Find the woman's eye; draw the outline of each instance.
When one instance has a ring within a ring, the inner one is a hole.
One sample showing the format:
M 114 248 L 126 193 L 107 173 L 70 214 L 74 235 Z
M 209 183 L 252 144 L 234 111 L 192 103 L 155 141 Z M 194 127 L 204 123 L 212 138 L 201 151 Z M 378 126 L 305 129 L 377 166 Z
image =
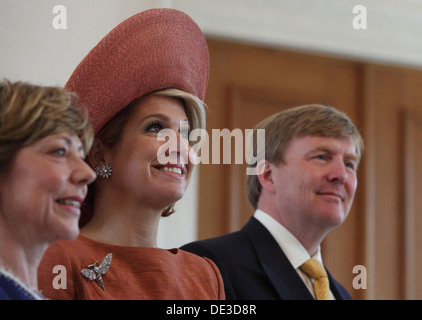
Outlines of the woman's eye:
M 50 153 L 56 156 L 62 157 L 66 155 L 67 151 L 65 148 L 59 148 L 52 150 Z
M 163 129 L 163 125 L 159 122 L 157 121 L 158 122 L 154 122 L 150 124 L 147 128 L 147 132 L 158 132 Z

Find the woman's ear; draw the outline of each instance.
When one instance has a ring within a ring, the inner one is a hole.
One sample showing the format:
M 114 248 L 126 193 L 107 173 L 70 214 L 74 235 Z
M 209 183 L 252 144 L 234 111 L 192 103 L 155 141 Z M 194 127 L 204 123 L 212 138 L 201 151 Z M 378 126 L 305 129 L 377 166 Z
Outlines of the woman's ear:
M 272 164 L 266 160 L 260 160 L 257 165 L 257 177 L 263 189 L 264 189 L 270 192 L 275 192 L 275 187 L 273 177 L 273 164 Z
M 100 140 L 96 139 L 95 139 L 92 147 L 89 153 L 87 159 L 87 161 L 94 169 L 96 165 L 100 164 L 104 164 L 105 162 L 103 154 L 104 154 L 104 145 Z

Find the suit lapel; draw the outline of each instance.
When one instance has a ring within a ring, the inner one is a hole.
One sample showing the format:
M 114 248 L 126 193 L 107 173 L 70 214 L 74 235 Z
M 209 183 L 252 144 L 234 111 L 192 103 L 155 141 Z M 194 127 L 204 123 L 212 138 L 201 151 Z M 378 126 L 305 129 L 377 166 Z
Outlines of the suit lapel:
M 242 229 L 249 238 L 261 263 L 262 267 L 281 298 L 279 299 L 294 300 L 314 299 L 311 294 L 279 246 L 271 235 L 263 225 L 259 221 L 252 217 L 246 225 Z
M 330 289 L 337 301 L 338 300 L 351 300 L 353 299 L 347 290 L 331 276 L 331 274 L 326 269 L 328 276 L 330 285 Z

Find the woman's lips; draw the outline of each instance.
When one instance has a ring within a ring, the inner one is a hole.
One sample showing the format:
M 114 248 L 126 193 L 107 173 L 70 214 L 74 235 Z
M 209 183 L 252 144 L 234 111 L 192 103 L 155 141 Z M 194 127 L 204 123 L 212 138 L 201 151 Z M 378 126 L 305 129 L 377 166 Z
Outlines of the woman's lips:
M 76 197 L 67 197 L 63 198 L 60 198 L 56 200 L 57 203 L 71 213 L 79 216 L 80 214 L 80 209 L 82 205 L 83 199 L 84 198 Z
M 166 164 L 162 165 L 160 164 L 153 167 L 163 172 L 174 174 L 180 176 L 185 176 L 186 174 L 186 169 L 185 165 L 181 164 Z

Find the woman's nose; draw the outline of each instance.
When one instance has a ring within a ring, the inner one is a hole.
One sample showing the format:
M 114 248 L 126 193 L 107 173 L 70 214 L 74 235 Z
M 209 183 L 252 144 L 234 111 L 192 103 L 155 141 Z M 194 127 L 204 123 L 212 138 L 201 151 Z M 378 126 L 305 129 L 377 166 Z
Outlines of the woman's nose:
M 173 142 L 168 144 L 168 148 L 166 151 L 166 155 L 169 156 L 177 156 L 177 162 L 180 162 L 180 158 L 184 158 L 188 156 L 189 150 L 189 142 L 185 134 L 175 131 L 173 131 L 174 137 L 174 138 L 169 140 Z
M 96 175 L 95 173 L 89 165 L 82 159 L 78 157 L 77 161 L 76 159 L 75 167 L 72 174 L 72 179 L 75 184 L 82 185 L 87 185 L 91 183 L 96 179 Z

